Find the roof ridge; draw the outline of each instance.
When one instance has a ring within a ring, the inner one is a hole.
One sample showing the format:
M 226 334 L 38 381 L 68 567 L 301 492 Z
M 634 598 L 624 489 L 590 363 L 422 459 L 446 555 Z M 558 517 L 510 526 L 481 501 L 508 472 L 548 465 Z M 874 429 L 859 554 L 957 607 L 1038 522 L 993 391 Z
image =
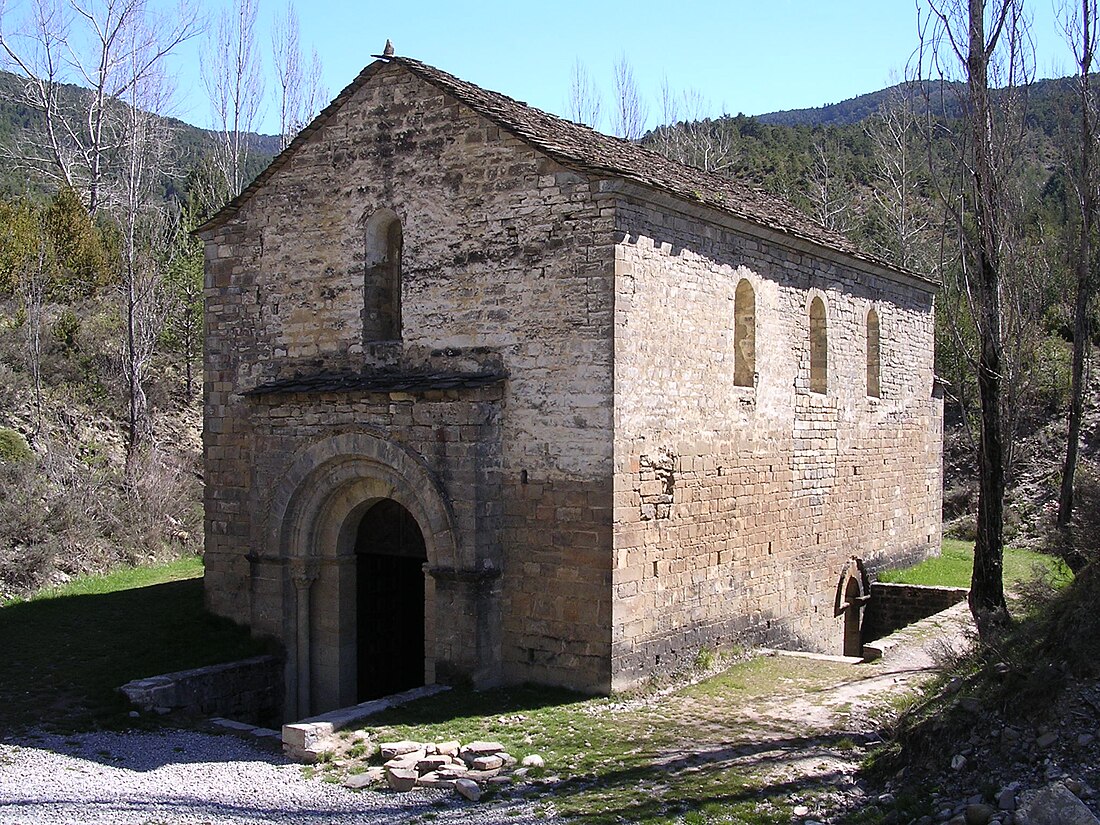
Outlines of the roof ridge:
M 667 193 L 681 201 L 714 209 L 769 230 L 778 232 L 870 264 L 932 283 L 931 279 L 909 271 L 860 250 L 842 233 L 826 228 L 782 197 L 746 182 L 711 174 L 668 158 L 638 143 L 609 135 L 464 80 L 412 57 L 384 56 L 365 67 L 250 185 L 195 232 L 200 234 L 225 222 L 286 162 L 290 156 L 381 68 L 390 63 L 398 65 L 564 165 L 588 172 L 619 178 Z

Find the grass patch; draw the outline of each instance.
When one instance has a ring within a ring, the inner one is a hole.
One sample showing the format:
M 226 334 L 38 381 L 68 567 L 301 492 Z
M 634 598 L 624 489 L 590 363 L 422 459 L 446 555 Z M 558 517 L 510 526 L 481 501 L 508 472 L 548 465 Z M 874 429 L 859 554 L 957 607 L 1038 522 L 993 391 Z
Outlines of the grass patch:
M 132 679 L 237 659 L 263 652 L 263 647 L 249 636 L 248 630 L 204 611 L 200 558 L 186 558 L 158 566 L 123 569 L 104 575 L 84 577 L 26 600 L 13 600 L 0 607 L 0 638 L 5 640 L 5 666 L 0 669 L 0 730 L 11 731 L 34 726 L 66 730 L 129 724 L 127 703 L 116 688 Z
M 973 542 L 945 539 L 939 556 L 924 561 L 910 568 L 883 571 L 879 578 L 882 582 L 923 585 L 933 585 L 969 588 L 972 574 L 974 546 Z M 1072 575 L 1061 560 L 1049 555 L 1016 548 L 1006 547 L 1004 553 L 1004 583 L 1006 588 L 1012 588 L 1019 584 L 1042 576 L 1047 577 L 1057 586 L 1063 586 L 1071 580 Z
M 385 712 L 365 732 L 374 742 L 403 739 L 432 741 L 476 739 L 498 741 L 517 759 L 536 752 L 546 760 L 545 768 L 530 775 L 545 781 L 560 778 L 544 792 L 558 814 L 592 825 L 628 822 L 767 825 L 790 822 L 794 805 L 831 789 L 831 776 L 778 781 L 764 776 L 787 751 L 807 747 L 851 751 L 855 743 L 839 733 L 809 731 L 795 720 L 763 723 L 746 717 L 741 711 L 752 701 L 821 690 L 852 675 L 851 666 L 782 657 L 758 657 L 737 664 L 716 676 L 649 702 L 586 697 L 560 689 L 526 686 L 477 692 L 459 688 Z M 358 769 L 354 765 L 332 766 L 333 771 Z M 538 796 L 538 783 L 523 792 Z

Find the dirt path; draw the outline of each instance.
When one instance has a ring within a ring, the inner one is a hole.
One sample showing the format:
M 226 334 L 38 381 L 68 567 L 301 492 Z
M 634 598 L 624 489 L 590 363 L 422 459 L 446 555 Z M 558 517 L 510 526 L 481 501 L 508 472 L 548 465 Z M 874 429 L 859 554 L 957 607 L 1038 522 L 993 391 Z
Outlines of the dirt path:
M 736 682 L 721 676 L 658 699 L 661 716 L 690 727 L 694 734 L 666 751 L 660 759 L 673 770 L 711 771 L 724 767 L 756 777 L 760 796 L 780 797 L 793 806 L 797 816 L 829 820 L 838 812 L 863 802 L 855 774 L 869 744 L 879 741 L 877 732 L 906 706 L 919 686 L 970 644 L 972 624 L 965 602 L 884 639 L 884 657 L 871 663 L 853 664 L 778 652 L 749 663 L 749 668 L 738 668 Z

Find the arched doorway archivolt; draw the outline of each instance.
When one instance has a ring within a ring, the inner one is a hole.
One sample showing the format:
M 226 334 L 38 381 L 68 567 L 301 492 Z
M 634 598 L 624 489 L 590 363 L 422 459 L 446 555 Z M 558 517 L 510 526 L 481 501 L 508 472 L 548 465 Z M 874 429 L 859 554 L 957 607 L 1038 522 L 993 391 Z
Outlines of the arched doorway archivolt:
M 270 506 L 271 544 L 285 561 L 288 583 L 284 591 L 283 609 L 287 657 L 287 705 L 290 715 L 303 716 L 358 702 L 357 663 L 356 543 L 358 530 L 365 514 L 381 501 L 391 501 L 408 512 L 422 533 L 427 568 L 454 567 L 459 556 L 451 511 L 437 478 L 417 456 L 399 445 L 367 433 L 347 433 L 318 441 L 295 456 L 273 493 Z M 425 681 L 432 681 L 434 658 L 431 642 L 435 637 L 432 581 L 426 575 L 424 598 L 425 628 Z

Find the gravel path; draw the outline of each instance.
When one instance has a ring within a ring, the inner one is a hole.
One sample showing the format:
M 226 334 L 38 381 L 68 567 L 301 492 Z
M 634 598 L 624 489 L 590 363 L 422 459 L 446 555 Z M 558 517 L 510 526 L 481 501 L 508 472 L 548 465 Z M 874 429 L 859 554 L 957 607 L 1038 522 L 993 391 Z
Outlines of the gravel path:
M 39 823 L 78 823 L 82 825 L 143 825 L 157 823 L 233 823 L 237 825 L 410 822 L 425 814 L 433 823 L 553 823 L 545 804 L 503 800 L 471 805 L 448 791 L 418 791 L 403 795 L 375 792 L 356 792 L 315 779 L 303 779 L 301 766 L 240 737 L 179 730 L 151 732 L 89 733 L 66 736 L 34 735 L 0 743 L 0 822 L 4 825 Z

